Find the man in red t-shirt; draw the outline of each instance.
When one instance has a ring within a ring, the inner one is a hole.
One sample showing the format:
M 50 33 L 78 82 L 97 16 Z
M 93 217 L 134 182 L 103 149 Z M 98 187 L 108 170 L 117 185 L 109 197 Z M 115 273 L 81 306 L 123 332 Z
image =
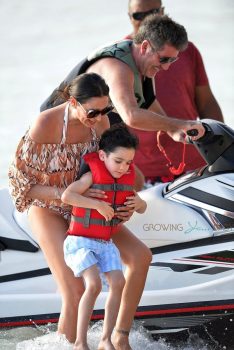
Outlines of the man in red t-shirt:
M 167 115 L 182 119 L 189 119 L 193 120 L 206 118 L 218 120 L 223 122 L 223 118 L 221 110 L 210 88 L 209 83 L 200 52 L 193 43 L 189 42 L 187 49 L 178 55 L 179 59 L 171 65 L 168 70 L 162 70 L 157 73 L 155 77 L 155 82 L 156 98 Z M 136 153 L 135 160 L 136 164 L 146 177 L 146 182 L 152 183 L 160 181 L 169 181 L 173 179 L 173 175 L 170 172 L 167 165 L 168 162 L 164 156 L 157 147 L 156 134 L 155 132 L 133 129 L 138 136 L 140 141 L 140 146 Z M 137 31 L 142 20 L 148 15 L 154 13 L 159 15 L 163 15 L 164 11 L 161 0 L 129 0 L 129 16 L 134 32 L 126 38 L 131 38 Z M 172 163 L 177 168 L 182 158 L 183 148 L 183 144 L 175 142 L 165 134 L 161 136 L 160 141 Z M 185 163 L 187 163 L 184 172 L 195 169 L 205 164 L 193 145 L 186 145 Z

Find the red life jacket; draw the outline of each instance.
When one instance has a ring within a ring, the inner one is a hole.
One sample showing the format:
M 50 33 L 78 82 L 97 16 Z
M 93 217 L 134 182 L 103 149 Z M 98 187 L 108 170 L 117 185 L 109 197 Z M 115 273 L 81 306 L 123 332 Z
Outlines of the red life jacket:
M 128 173 L 117 179 L 112 177 L 112 176 L 107 169 L 103 161 L 100 160 L 97 152 L 87 154 L 83 157 L 85 161 L 89 166 L 92 173 L 93 181 L 92 188 L 103 190 L 108 197 L 101 200 L 111 203 L 114 210 L 119 206 L 123 206 L 127 196 L 133 196 L 133 187 L 135 175 L 134 166 L 130 165 Z M 67 233 L 70 235 L 82 236 L 92 238 L 97 238 L 107 240 L 109 240 L 112 234 L 116 232 L 121 221 L 120 219 L 113 217 L 111 221 L 106 221 L 105 219 L 97 210 L 77 207 L 73 207 L 70 226 Z

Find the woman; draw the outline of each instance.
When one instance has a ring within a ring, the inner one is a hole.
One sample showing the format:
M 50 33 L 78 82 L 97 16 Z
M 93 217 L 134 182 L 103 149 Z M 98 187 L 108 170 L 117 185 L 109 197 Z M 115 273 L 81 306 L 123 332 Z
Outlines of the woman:
M 9 177 L 12 196 L 19 211 L 23 211 L 27 209 L 30 225 L 45 256 L 51 271 L 58 285 L 62 298 L 62 307 L 58 325 L 58 332 L 65 335 L 70 342 L 74 342 L 76 337 L 77 309 L 80 298 L 84 291 L 83 279 L 74 277 L 72 271 L 66 266 L 63 256 L 63 244 L 68 227 L 71 211 L 71 207 L 62 203 L 60 199 L 65 188 L 76 179 L 80 167 L 81 155 L 97 150 L 100 136 L 109 126 L 107 114 L 112 108 L 109 104 L 109 89 L 104 80 L 97 74 L 91 73 L 78 75 L 75 79 L 59 93 L 58 98 L 63 98 L 65 102 L 60 105 L 41 113 L 21 140 L 16 151 L 15 159 L 9 170 Z M 128 341 L 128 337 L 135 311 L 142 293 L 151 257 L 150 250 L 123 226 L 122 226 L 120 232 L 116 234 L 114 240 L 120 251 L 123 263 L 127 265 L 126 274 L 126 285 L 124 289 L 115 333 L 114 342 L 116 349 L 126 350 L 130 348 Z M 89 196 L 103 197 L 104 194 L 97 190 L 89 190 Z

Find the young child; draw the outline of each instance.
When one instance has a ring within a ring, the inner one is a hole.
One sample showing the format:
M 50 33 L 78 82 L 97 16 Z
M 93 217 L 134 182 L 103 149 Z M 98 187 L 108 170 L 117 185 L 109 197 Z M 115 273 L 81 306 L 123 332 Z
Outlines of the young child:
M 119 251 L 112 241 L 111 236 L 119 230 L 120 220 L 115 217 L 116 207 L 126 205 L 133 211 L 143 213 L 146 209 L 146 204 L 133 189 L 134 177 L 134 167 L 132 163 L 138 143 L 137 138 L 123 125 L 118 124 L 105 131 L 101 138 L 98 152 L 90 153 L 84 156 L 85 162 L 89 165 L 90 171 L 82 176 L 79 180 L 71 184 L 64 192 L 62 196 L 62 201 L 73 206 L 71 222 L 68 231 L 68 235 L 64 243 L 64 254 L 66 263 L 73 270 L 75 277 L 83 277 L 85 285 L 85 291 L 81 298 L 78 311 L 77 337 L 75 342 L 74 349 L 79 350 L 88 350 L 87 337 L 88 326 L 96 299 L 102 287 L 99 271 L 103 272 L 108 280 L 109 292 L 105 307 L 105 316 L 102 336 L 98 350 L 114 350 L 111 340 L 111 335 L 116 321 L 125 280 L 123 275 Z M 91 187 L 105 191 L 106 199 L 89 198 L 81 195 Z

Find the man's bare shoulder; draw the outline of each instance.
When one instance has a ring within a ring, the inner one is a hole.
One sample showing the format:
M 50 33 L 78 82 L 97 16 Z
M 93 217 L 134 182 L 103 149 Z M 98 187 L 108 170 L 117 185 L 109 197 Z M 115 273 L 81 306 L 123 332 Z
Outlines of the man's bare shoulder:
M 119 59 L 112 57 L 103 57 L 105 58 L 101 58 L 90 66 L 87 71 L 88 73 L 93 72 L 99 74 L 105 78 L 111 75 L 111 76 L 116 75 L 120 75 L 132 77 L 133 73 L 130 67 L 125 63 Z

